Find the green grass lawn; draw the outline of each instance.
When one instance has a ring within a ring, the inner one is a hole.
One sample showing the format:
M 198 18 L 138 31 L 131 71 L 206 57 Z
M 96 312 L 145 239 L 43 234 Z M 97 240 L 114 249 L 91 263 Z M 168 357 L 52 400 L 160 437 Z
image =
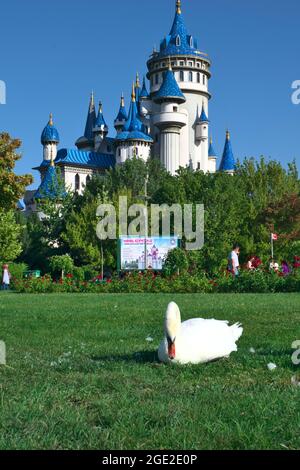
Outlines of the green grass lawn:
M 292 342 L 300 338 L 300 294 L 258 295 L 18 295 L 11 293 L 0 293 L 0 339 L 7 343 L 7 366 L 0 366 L 0 449 L 256 449 L 300 449 L 300 388 L 291 384 L 291 377 L 300 374 L 300 366 L 296 367 L 291 362 Z M 181 308 L 183 320 L 197 316 L 243 322 L 245 330 L 239 345 L 239 351 L 227 359 L 205 365 L 181 367 L 160 365 L 156 359 L 156 350 L 162 337 L 164 311 L 169 300 L 175 300 Z M 279 367 L 271 373 L 266 366 L 272 361 Z M 150 334 L 154 342 L 145 341 Z M 251 347 L 256 350 L 256 355 L 249 352 Z

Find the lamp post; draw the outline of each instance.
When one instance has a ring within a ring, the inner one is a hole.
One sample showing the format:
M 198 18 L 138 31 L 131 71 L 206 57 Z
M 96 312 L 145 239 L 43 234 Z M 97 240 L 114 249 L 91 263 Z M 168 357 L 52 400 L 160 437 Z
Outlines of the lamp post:
M 148 228 L 148 188 L 149 176 L 148 171 L 145 178 L 144 192 L 145 204 L 145 232 L 144 249 L 145 269 L 146 271 L 147 269 L 147 248 Z

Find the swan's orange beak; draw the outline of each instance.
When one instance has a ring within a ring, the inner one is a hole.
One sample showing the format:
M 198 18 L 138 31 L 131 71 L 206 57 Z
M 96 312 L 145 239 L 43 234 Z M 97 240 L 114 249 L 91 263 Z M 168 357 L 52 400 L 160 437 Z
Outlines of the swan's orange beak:
M 174 360 L 175 358 L 175 343 L 172 343 L 168 345 L 168 355 L 170 360 Z

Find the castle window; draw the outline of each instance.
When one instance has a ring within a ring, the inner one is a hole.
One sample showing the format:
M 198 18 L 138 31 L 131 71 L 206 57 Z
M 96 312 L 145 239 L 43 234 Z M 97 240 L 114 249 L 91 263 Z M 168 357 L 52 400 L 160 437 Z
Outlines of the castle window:
M 184 64 L 185 66 L 184 61 L 180 61 L 180 66 L 184 66 Z
M 197 83 L 201 83 L 201 75 L 198 71 L 197 76 Z
M 184 80 L 184 72 L 182 71 L 180 71 L 180 81 L 183 82 Z
M 79 174 L 76 174 L 75 177 L 75 191 L 79 191 L 80 189 L 80 178 Z
M 179 47 L 181 46 L 181 40 L 179 34 L 176 38 L 176 46 Z
M 91 180 L 91 176 L 89 175 L 87 175 L 86 182 L 87 185 Z
M 178 107 L 173 107 L 173 112 L 178 112 Z
M 156 74 L 155 77 L 155 84 L 158 85 L 159 83 L 159 74 Z
M 193 67 L 194 63 L 193 65 L 193 62 L 189 62 L 189 67 Z
M 118 156 L 121 157 L 121 149 L 119 147 L 118 152 Z
M 205 75 L 203 75 L 203 85 L 205 85 Z
M 194 44 L 193 37 L 190 37 L 190 47 L 193 47 Z
M 197 164 L 197 169 L 200 170 L 201 169 L 201 165 L 199 161 Z
M 201 67 L 201 63 L 199 62 L 197 62 L 197 67 L 200 68 Z
M 189 81 L 193 82 L 193 73 L 191 72 L 189 72 Z
M 155 142 L 158 143 L 159 139 L 159 137 L 157 133 L 155 136 Z

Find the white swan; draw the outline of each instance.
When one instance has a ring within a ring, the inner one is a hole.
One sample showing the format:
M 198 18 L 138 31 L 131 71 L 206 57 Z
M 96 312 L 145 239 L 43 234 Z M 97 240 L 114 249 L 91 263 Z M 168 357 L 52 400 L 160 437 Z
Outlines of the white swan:
M 228 357 L 232 352 L 237 351 L 236 343 L 243 333 L 243 329 L 239 323 L 229 326 L 229 322 L 225 321 L 209 320 L 199 318 L 186 321 L 181 324 L 181 317 L 179 308 L 176 303 L 172 302 L 168 305 L 165 320 L 165 337 L 160 346 L 158 352 L 158 356 L 160 361 L 165 363 L 192 364 L 206 363 L 224 357 Z

